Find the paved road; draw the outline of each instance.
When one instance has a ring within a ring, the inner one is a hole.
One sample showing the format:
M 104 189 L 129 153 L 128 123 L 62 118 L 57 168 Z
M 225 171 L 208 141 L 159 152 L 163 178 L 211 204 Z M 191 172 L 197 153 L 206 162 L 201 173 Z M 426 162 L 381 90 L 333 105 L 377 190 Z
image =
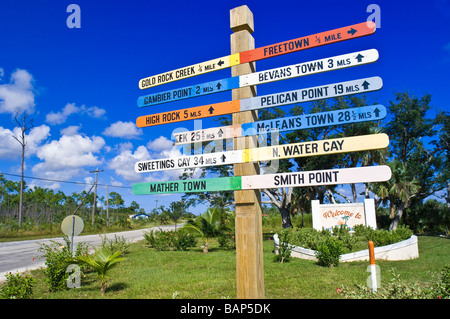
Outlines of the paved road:
M 37 251 L 41 243 L 50 244 L 51 241 L 56 241 L 64 244 L 62 237 L 58 238 L 32 240 L 8 242 L 0 243 L 0 282 L 5 280 L 5 274 L 9 272 L 15 273 L 43 267 L 45 263 L 45 259 L 38 258 L 43 254 Z M 171 225 L 169 226 L 160 226 L 146 229 L 120 232 L 106 234 L 107 239 L 114 239 L 115 235 L 125 238 L 127 242 L 135 242 L 143 239 L 143 233 L 152 229 L 172 230 L 176 227 Z M 74 236 L 74 248 L 80 242 L 86 243 L 90 246 L 96 246 L 101 244 L 103 235 L 86 235 L 82 236 Z

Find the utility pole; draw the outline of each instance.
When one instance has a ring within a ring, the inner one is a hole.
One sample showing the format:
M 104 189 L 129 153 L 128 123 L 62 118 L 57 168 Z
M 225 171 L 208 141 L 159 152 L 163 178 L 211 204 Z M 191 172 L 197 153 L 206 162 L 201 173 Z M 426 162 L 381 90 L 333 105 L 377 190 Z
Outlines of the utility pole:
M 107 194 L 106 199 L 106 204 L 107 220 L 107 226 L 108 228 L 110 224 L 109 215 L 109 187 L 107 184 L 106 189 Z
M 92 226 L 94 226 L 94 220 L 96 207 L 96 203 L 97 185 L 97 178 L 98 172 L 102 172 L 104 170 L 98 170 L 98 169 L 94 171 L 90 171 L 90 173 L 95 173 L 95 179 L 94 198 L 92 208 Z

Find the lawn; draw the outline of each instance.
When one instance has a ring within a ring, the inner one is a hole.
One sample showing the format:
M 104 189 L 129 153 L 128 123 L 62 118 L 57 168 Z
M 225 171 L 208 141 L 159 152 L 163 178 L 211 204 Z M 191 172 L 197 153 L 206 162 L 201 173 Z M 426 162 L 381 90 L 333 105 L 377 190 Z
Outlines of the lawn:
M 204 254 L 201 248 L 194 248 L 187 251 L 157 251 L 146 246 L 146 240 L 132 245 L 126 259 L 116 268 L 112 270 L 108 288 L 103 298 L 108 299 L 141 299 L 146 298 L 169 299 L 175 296 L 181 299 L 209 299 L 236 298 L 235 251 L 220 249 L 216 243 L 211 244 L 209 254 Z M 264 239 L 265 297 L 271 299 L 303 299 L 307 298 L 328 299 L 343 298 L 335 291 L 342 285 L 352 288 L 357 284 L 365 284 L 369 274 L 366 270 L 369 262 L 340 263 L 338 267 L 324 268 L 311 261 L 291 258 L 290 262 L 282 264 L 272 262 L 273 240 Z M 419 238 L 419 259 L 405 261 L 378 261 L 381 271 L 381 283 L 391 280 L 390 270 L 394 269 L 406 281 L 426 284 L 433 280 L 433 275 L 439 272 L 446 264 L 450 264 L 450 239 L 424 236 Z M 100 298 L 100 285 L 97 281 L 94 273 L 89 273 L 82 279 L 81 288 L 58 292 L 48 293 L 40 271 L 33 271 L 33 275 L 37 278 L 34 294 L 34 298 L 83 299 L 87 298 L 91 299 Z

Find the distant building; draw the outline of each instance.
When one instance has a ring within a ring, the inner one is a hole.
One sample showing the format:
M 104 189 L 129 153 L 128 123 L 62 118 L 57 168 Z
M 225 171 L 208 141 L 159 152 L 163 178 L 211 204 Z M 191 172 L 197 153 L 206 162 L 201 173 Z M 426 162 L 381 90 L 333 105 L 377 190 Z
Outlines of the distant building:
M 136 219 L 148 219 L 150 216 L 146 214 L 142 213 L 137 214 L 131 215 L 130 214 L 129 218 Z

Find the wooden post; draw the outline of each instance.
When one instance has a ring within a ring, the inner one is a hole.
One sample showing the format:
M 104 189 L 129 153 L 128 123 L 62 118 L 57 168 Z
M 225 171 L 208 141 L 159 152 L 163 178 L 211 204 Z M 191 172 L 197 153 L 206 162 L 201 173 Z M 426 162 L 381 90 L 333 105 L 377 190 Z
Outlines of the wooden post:
M 236 235 L 236 269 L 237 299 L 264 299 L 264 273 L 263 262 L 261 196 L 260 190 L 246 190 L 244 191 L 235 191 L 236 219 L 235 223 Z M 231 38 L 231 54 L 237 53 L 255 48 L 254 37 L 250 34 L 254 32 L 253 13 L 244 5 L 230 10 L 230 26 L 232 31 Z M 234 164 L 234 176 L 259 175 L 259 163 Z M 257 110 L 233 113 L 233 125 L 252 122 L 258 119 Z M 240 137 L 234 139 L 234 149 L 257 148 L 257 136 L 252 137 Z M 232 90 L 232 99 L 237 100 L 256 96 L 256 87 L 246 87 Z M 232 67 L 232 76 L 242 75 L 255 72 L 255 62 L 237 65 Z

